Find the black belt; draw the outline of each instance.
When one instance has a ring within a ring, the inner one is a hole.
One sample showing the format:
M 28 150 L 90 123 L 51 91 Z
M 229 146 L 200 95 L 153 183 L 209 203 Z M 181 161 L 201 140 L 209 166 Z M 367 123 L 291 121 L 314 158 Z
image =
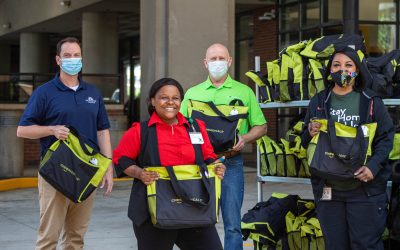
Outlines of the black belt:
M 219 158 L 224 156 L 226 160 L 227 159 L 228 159 L 236 156 L 240 154 L 241 152 L 242 151 L 229 150 L 231 151 L 227 151 L 222 153 L 217 154 L 218 158 Z

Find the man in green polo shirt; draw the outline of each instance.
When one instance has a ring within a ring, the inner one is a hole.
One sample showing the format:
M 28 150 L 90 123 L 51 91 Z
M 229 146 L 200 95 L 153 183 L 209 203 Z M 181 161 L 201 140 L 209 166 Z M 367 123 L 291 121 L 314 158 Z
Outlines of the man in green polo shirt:
M 239 133 L 239 139 L 236 145 L 232 148 L 231 152 L 227 152 L 225 161 L 226 169 L 225 176 L 222 182 L 221 207 L 225 233 L 224 248 L 230 250 L 243 249 L 243 244 L 241 230 L 241 208 L 243 200 L 244 190 L 243 159 L 240 152 L 247 143 L 253 142 L 266 133 L 267 129 L 266 121 L 252 89 L 245 85 L 232 79 L 227 73 L 232 61 L 227 48 L 221 44 L 213 44 L 207 50 L 204 64 L 209 74 L 207 80 L 189 89 L 186 93 L 183 101 L 181 105 L 181 112 L 184 116 L 188 116 L 188 99 L 206 102 L 212 101 L 215 105 L 228 104 L 233 100 L 238 99 L 242 101 L 244 105 L 248 107 L 248 117 L 241 126 Z

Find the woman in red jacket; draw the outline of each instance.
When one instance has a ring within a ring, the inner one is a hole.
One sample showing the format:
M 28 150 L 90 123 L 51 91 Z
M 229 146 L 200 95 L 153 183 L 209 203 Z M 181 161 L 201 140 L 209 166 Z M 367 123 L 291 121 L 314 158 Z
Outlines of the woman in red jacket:
M 113 155 L 113 161 L 118 175 L 123 173 L 135 179 L 132 189 L 130 200 L 128 215 L 132 221 L 139 249 L 171 250 L 175 244 L 182 249 L 210 249 L 220 250 L 222 246 L 215 225 L 200 228 L 178 229 L 160 229 L 153 226 L 147 209 L 146 192 L 146 185 L 153 183 L 158 177 L 157 172 L 145 171 L 142 167 L 149 166 L 169 166 L 195 164 L 195 150 L 188 132 L 189 123 L 185 117 L 179 113 L 180 107 L 184 94 L 182 86 L 175 80 L 170 78 L 164 78 L 155 82 L 151 87 L 148 98 L 148 110 L 151 117 L 146 123 L 149 129 L 155 125 L 156 136 L 149 137 L 145 141 L 140 136 L 148 136 L 147 131 L 145 135 L 141 135 L 141 123 L 135 123 L 123 136 Z M 209 164 L 215 162 L 217 157 L 214 152 L 206 131 L 205 125 L 202 121 L 196 120 L 200 130 L 201 136 L 204 142 L 201 147 L 204 163 Z M 222 179 L 225 171 L 225 166 L 219 163 L 215 169 L 216 174 Z

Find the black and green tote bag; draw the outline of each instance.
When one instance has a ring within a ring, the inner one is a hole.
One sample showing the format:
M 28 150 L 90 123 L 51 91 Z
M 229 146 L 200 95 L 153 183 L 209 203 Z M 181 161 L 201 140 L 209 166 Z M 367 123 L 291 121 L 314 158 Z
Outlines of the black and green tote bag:
M 238 134 L 243 120 L 248 118 L 248 107 L 244 106 L 242 101 L 238 100 L 234 100 L 228 105 L 216 105 L 212 102 L 204 102 L 192 100 L 188 100 L 188 114 L 190 118 L 202 120 L 206 123 L 206 129 L 212 145 L 216 153 L 221 153 L 229 150 L 238 142 Z
M 145 168 L 145 171 L 154 171 L 159 173 L 160 178 L 147 187 L 147 198 L 149 211 L 153 225 L 158 228 L 167 229 L 178 229 L 198 227 L 213 225 L 218 222 L 219 206 L 221 187 L 221 180 L 215 175 L 214 170 L 215 165 L 203 165 L 188 165 L 152 167 Z
M 390 153 L 389 154 L 389 159 L 393 161 L 398 160 L 400 160 L 400 133 L 396 133 L 394 136 L 394 140 L 393 147 Z
M 69 126 L 70 132 L 66 140 L 58 140 L 52 144 L 40 162 L 40 168 L 39 172 L 42 177 L 56 189 L 64 195 L 76 203 L 80 203 L 90 196 L 90 195 L 98 186 L 106 172 L 111 162 L 111 160 L 100 153 L 98 148 L 93 148 L 86 144 L 85 141 L 75 128 Z
M 314 121 L 321 123 L 320 133 L 313 137 L 307 149 L 308 161 L 310 168 L 310 172 L 315 175 L 319 176 L 323 178 L 341 180 L 350 179 L 354 179 L 354 173 L 357 169 L 366 164 L 368 157 L 372 155 L 371 145 L 374 138 L 377 125 L 376 123 L 363 124 L 355 128 L 329 120 L 322 119 Z
M 261 154 L 260 157 L 261 162 L 260 173 L 263 176 L 285 176 L 285 158 L 283 150 L 275 141 L 267 136 L 265 135 L 260 138 L 257 141 Z

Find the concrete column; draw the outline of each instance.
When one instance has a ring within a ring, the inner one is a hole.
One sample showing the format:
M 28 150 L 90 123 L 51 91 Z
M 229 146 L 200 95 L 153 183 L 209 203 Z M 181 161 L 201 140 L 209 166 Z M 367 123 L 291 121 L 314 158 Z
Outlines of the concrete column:
M 102 74 L 118 74 L 118 21 L 116 13 L 83 13 L 82 22 L 82 39 L 83 61 L 84 64 L 83 69 L 83 73 Z
M 141 119 L 148 117 L 145 106 L 147 108 L 146 98 L 151 85 L 154 81 L 162 77 L 171 77 L 176 79 L 184 86 L 185 90 L 193 85 L 202 81 L 207 77 L 207 73 L 204 67 L 203 62 L 206 50 L 211 44 L 218 42 L 227 46 L 230 52 L 231 56 L 234 56 L 234 0 L 204 0 L 200 1 L 196 0 L 161 0 L 155 1 L 141 0 L 140 54 L 142 71 L 141 74 Z M 229 72 L 233 75 L 234 64 Z
M 20 33 L 20 73 L 49 73 L 49 46 L 48 37 L 46 34 L 34 33 Z
M 11 69 L 11 47 L 8 45 L 0 45 L 0 74 L 9 73 L 10 73 Z
M 83 73 L 94 74 L 118 74 L 118 55 L 119 51 L 118 44 L 118 19 L 116 13 L 91 13 L 83 13 L 82 20 L 82 39 Z M 117 146 L 120 139 L 126 129 L 127 117 L 121 112 L 111 110 L 107 110 L 111 126 L 110 131 L 113 149 Z M 110 98 L 115 90 L 115 89 L 119 87 L 114 80 L 114 84 L 105 78 L 101 79 L 97 78 L 93 83 L 97 85 L 103 96 Z
M 0 144 L 0 178 L 22 177 L 24 168 L 24 140 L 16 137 L 17 126 L 19 119 L 22 114 L 22 110 L 0 110 L 0 137 L 4 142 Z

